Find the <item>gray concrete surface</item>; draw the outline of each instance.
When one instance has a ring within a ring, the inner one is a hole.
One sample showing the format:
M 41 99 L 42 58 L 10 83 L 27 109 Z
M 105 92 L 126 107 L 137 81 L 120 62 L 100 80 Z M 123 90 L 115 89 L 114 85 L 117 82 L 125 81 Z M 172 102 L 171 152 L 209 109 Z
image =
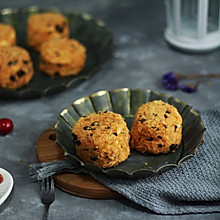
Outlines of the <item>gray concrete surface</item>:
M 0 167 L 8 170 L 13 176 L 15 182 L 13 191 L 8 199 L 0 208 L 0 219 L 5 220 L 36 220 L 41 219 L 43 212 L 43 206 L 40 201 L 38 185 L 31 183 L 27 167 L 19 162 L 21 160 L 28 164 L 36 162 L 35 144 L 40 134 L 46 129 L 54 125 L 60 112 L 78 98 L 89 95 L 103 89 L 109 90 L 126 87 L 131 88 L 140 88 L 163 92 L 176 97 L 184 101 L 199 110 L 203 109 L 220 102 L 220 80 L 212 80 L 208 83 L 203 83 L 199 88 L 199 92 L 192 94 L 188 94 L 181 91 L 166 91 L 160 83 L 161 75 L 170 70 L 183 73 L 199 72 L 208 73 L 220 71 L 220 50 L 205 54 L 187 54 L 171 49 L 164 40 L 163 33 L 166 26 L 164 4 L 162 0 L 155 1 L 151 0 L 95 0 L 91 1 L 81 0 L 46 0 L 30 1 L 22 0 L 18 1 L 14 0 L 6 1 L 0 0 L 0 9 L 7 7 L 25 7 L 31 5 L 36 5 L 46 8 L 52 6 L 57 6 L 65 10 L 75 10 L 81 12 L 86 12 L 103 21 L 108 25 L 114 35 L 116 45 L 113 58 L 107 61 L 102 69 L 90 79 L 84 82 L 75 88 L 71 88 L 61 93 L 37 99 L 25 100 L 0 100 L 0 117 L 7 117 L 12 119 L 14 123 L 14 131 L 6 136 L 0 136 Z M 105 220 L 116 219 L 120 220 L 147 219 L 193 219 L 220 219 L 220 214 L 215 213 L 209 214 L 196 214 L 173 216 L 158 215 L 144 209 L 125 199 L 109 200 L 96 200 L 77 197 L 56 189 L 56 199 L 50 209 L 50 219 L 59 220 L 79 219 L 84 220 Z

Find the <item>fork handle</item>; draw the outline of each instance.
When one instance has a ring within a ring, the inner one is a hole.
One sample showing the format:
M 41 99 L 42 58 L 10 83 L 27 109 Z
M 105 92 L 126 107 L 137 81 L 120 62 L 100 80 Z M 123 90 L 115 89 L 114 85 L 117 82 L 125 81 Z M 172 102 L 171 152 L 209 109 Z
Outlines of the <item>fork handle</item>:
M 45 205 L 44 208 L 43 218 L 41 219 L 45 220 L 48 220 L 49 209 L 49 205 Z

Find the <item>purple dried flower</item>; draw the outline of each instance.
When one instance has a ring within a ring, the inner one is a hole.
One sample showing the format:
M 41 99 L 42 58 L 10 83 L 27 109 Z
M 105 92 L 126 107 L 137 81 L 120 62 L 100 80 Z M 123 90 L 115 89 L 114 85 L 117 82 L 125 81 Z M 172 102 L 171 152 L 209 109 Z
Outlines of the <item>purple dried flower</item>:
M 184 85 L 180 85 L 180 89 L 185 92 L 189 93 L 193 93 L 197 91 L 197 85 L 195 84 L 190 84 L 186 85 L 182 84 Z
M 220 73 L 215 73 L 203 74 L 197 73 L 185 75 L 174 72 L 168 72 L 162 75 L 162 83 L 166 89 L 171 90 L 175 90 L 180 89 L 185 92 L 189 93 L 193 93 L 197 91 L 198 87 L 199 84 L 211 78 L 220 78 Z M 197 81 L 197 82 L 185 85 L 186 84 L 178 86 L 180 80 L 188 80 L 191 79 L 201 79 Z
M 178 88 L 178 79 L 175 74 L 174 72 L 167 72 L 169 73 L 165 73 L 162 77 L 162 82 L 165 88 L 169 90 L 177 90 Z

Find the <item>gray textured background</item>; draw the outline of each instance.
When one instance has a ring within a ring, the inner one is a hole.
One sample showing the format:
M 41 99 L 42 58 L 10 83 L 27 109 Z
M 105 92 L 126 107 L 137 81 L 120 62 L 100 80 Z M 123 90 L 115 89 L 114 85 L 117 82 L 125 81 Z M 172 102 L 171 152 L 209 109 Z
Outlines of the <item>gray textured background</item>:
M 220 102 L 219 94 L 220 90 L 220 80 L 212 80 L 208 83 L 202 83 L 197 93 L 189 94 L 179 91 L 174 92 L 166 91 L 161 85 L 160 80 L 162 73 L 172 70 L 183 73 L 200 72 L 204 73 L 219 72 L 220 66 L 220 49 L 208 54 L 185 54 L 171 49 L 164 40 L 163 33 L 166 26 L 164 4 L 162 0 L 155 1 L 151 0 L 95 0 L 91 1 L 81 0 L 56 0 L 52 1 L 40 0 L 36 1 L 14 0 L 6 1 L 0 0 L 0 9 L 7 7 L 25 7 L 31 5 L 38 5 L 44 8 L 55 6 L 68 10 L 75 10 L 81 12 L 86 12 L 106 22 L 114 35 L 116 45 L 113 58 L 107 61 L 102 70 L 76 88 L 72 88 L 58 94 L 33 100 L 0 100 L 0 117 L 8 117 L 12 119 L 15 125 L 13 132 L 6 136 L 0 136 L 0 167 L 8 170 L 13 176 L 15 183 L 13 191 L 9 198 L 0 208 L 0 219 L 41 219 L 43 211 L 43 206 L 40 201 L 38 185 L 30 182 L 27 167 L 18 161 L 22 160 L 27 164 L 36 162 L 35 145 L 40 134 L 46 129 L 54 125 L 60 112 L 78 98 L 89 95 L 103 89 L 109 90 L 126 87 L 131 88 L 141 88 L 164 92 L 181 99 L 198 110 L 206 108 Z M 206 214 L 171 216 L 157 215 L 147 211 L 125 199 L 113 200 L 94 200 L 76 197 L 56 189 L 56 199 L 50 210 L 50 219 L 85 219 L 89 220 L 118 219 L 220 219 L 220 214 Z

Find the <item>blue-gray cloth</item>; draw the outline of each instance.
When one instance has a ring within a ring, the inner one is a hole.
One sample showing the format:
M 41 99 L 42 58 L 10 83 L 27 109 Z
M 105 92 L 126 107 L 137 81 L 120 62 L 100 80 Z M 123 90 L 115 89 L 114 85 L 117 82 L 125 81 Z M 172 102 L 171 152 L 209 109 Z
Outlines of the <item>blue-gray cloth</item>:
M 150 177 L 135 179 L 123 179 L 108 177 L 103 174 L 89 172 L 89 174 L 109 188 L 117 192 L 132 201 L 156 213 L 165 214 L 201 213 L 216 212 L 220 212 L 220 105 L 207 110 L 203 111 L 200 114 L 203 122 L 206 128 L 204 135 L 205 144 L 201 145 L 196 152 L 196 156 L 189 159 L 181 163 L 179 166 L 161 174 Z M 33 181 L 38 181 L 50 175 L 60 172 L 71 172 L 76 173 L 85 172 L 84 168 L 78 166 L 71 161 L 55 161 L 47 163 L 30 165 L 30 174 Z
M 220 212 L 220 106 L 201 112 L 201 118 L 207 130 L 204 134 L 204 139 L 205 143 L 197 149 L 196 156 L 182 163 L 178 167 L 161 174 L 150 177 L 138 179 L 121 179 L 104 176 L 99 174 L 91 173 L 93 177 L 111 189 L 121 194 L 130 200 L 157 213 L 164 214 L 202 213 L 209 212 Z

